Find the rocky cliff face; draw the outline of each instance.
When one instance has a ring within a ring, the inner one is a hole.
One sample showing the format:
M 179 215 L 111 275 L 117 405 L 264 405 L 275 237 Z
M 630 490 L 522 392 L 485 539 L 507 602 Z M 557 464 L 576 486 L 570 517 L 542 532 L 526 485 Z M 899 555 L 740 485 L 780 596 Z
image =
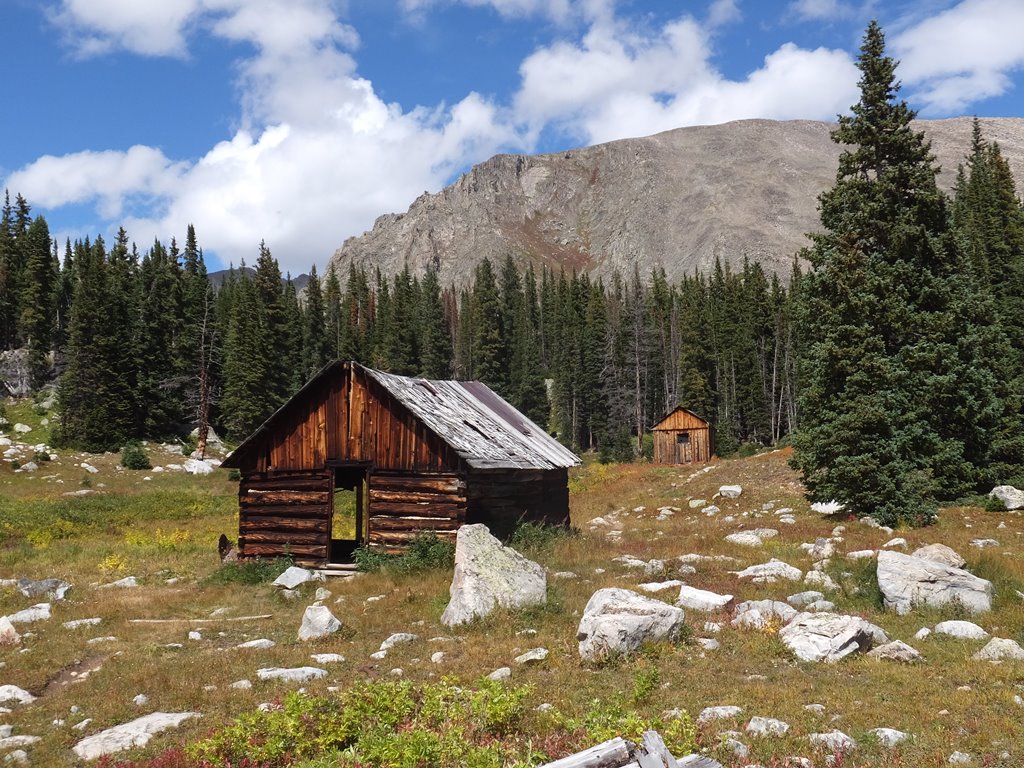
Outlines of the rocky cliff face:
M 714 126 L 683 128 L 644 138 L 628 139 L 562 153 L 536 156 L 498 155 L 476 166 L 443 191 L 420 196 L 405 213 L 380 216 L 369 233 L 348 239 L 329 260 L 343 278 L 352 262 L 392 274 L 406 266 L 419 273 L 432 263 L 439 267 L 443 284 L 467 282 L 477 262 L 486 257 L 497 263 L 511 253 L 521 264 L 583 270 L 599 276 L 632 272 L 635 264 L 644 275 L 661 266 L 672 279 L 712 268 L 716 257 L 735 266 L 747 257 L 784 276 L 788 274 L 794 254 L 808 243 L 805 234 L 818 228 L 817 195 L 833 183 L 841 148 L 830 140 L 831 125 L 822 122 L 749 120 Z M 971 143 L 971 118 L 919 122 L 942 168 L 940 184 L 948 190 Z M 1019 188 L 1024 188 L 1024 118 L 983 119 L 985 139 L 998 141 L 1016 176 Z

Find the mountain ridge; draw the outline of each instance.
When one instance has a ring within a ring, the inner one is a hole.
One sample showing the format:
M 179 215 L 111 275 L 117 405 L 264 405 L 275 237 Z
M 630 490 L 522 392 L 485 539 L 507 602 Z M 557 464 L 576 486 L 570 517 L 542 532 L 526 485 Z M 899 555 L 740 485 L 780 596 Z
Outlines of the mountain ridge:
M 498 154 L 472 168 L 443 190 L 418 196 L 406 212 L 380 215 L 369 232 L 347 239 L 328 261 L 344 277 L 350 263 L 392 274 L 406 267 L 420 274 L 431 264 L 439 269 L 442 283 L 467 284 L 477 263 L 485 257 L 497 262 L 510 253 L 521 264 L 586 271 L 599 277 L 664 268 L 670 280 L 713 268 L 716 258 L 735 267 L 747 257 L 785 278 L 799 249 L 809 244 L 806 234 L 819 228 L 816 197 L 834 182 L 841 147 L 830 140 L 831 123 L 804 120 L 780 121 L 753 119 L 715 125 L 679 128 L 641 138 L 624 139 L 562 152 L 538 155 Z M 941 171 L 938 181 L 945 190 L 953 188 L 957 167 L 971 147 L 972 117 L 914 122 L 928 136 Z M 984 139 L 998 142 L 1019 186 L 1024 186 L 1024 118 L 981 118 Z

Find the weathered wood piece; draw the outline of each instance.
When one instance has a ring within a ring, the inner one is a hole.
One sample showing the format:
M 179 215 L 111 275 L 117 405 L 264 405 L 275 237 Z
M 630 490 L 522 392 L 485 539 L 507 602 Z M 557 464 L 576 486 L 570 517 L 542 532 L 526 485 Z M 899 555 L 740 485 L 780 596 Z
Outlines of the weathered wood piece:
M 641 768 L 678 768 L 675 758 L 671 755 L 662 738 L 656 731 L 651 730 L 644 732 L 641 745 L 635 752 L 636 761 Z
M 629 762 L 631 758 L 629 742 L 619 737 L 610 740 L 573 755 L 545 764 L 539 768 L 621 768 Z

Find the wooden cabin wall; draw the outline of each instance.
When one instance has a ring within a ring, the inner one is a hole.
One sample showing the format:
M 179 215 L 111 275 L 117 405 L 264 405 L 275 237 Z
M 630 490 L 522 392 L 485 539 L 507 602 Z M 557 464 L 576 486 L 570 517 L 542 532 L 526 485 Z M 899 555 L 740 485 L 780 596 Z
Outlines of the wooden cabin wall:
M 710 427 L 705 426 L 701 428 L 680 430 L 658 429 L 653 430 L 654 448 L 654 462 L 660 464 L 704 463 L 711 460 L 712 454 Z M 687 445 L 678 444 L 678 434 L 686 434 L 690 437 Z
M 521 521 L 562 525 L 569 525 L 568 486 L 568 471 L 564 469 L 548 470 L 470 470 L 467 476 L 467 494 L 468 500 L 467 523 L 485 523 L 495 536 L 506 538 Z
M 458 474 L 451 473 L 417 474 L 378 471 L 371 474 L 369 493 L 369 546 L 391 552 L 399 550 L 416 536 L 426 531 L 434 531 L 438 536 L 453 538 L 459 526 L 466 522 L 467 507 L 466 486 Z
M 254 473 L 243 475 L 239 488 L 239 554 L 243 557 L 273 557 L 291 555 L 298 563 L 321 564 L 327 561 L 330 541 L 330 496 L 333 484 L 333 473 L 329 470 Z
M 295 401 L 265 438 L 265 443 L 246 460 L 247 467 L 259 472 L 320 468 L 328 462 L 366 462 L 381 470 L 410 470 L 418 472 L 459 471 L 462 462 L 453 449 L 432 433 L 385 390 L 363 374 L 339 367 L 337 371 L 315 384 L 301 400 Z

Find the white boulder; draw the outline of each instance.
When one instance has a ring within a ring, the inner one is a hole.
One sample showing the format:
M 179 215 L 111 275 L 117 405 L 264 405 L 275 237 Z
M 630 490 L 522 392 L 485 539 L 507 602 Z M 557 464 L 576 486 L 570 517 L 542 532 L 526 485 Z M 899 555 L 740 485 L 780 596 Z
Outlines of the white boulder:
M 1016 510 L 1024 508 L 1024 491 L 1008 485 L 1002 485 L 994 488 L 989 494 L 989 496 L 998 499 L 1004 506 L 1008 510 Z
M 157 712 L 108 729 L 80 741 L 71 749 L 82 760 L 93 760 L 108 754 L 146 745 L 154 735 L 171 728 L 176 728 L 189 719 L 201 717 L 199 712 L 167 713 Z
M 47 603 L 40 603 L 7 616 L 8 621 L 12 624 L 29 623 L 51 619 L 51 604 Z
M 891 551 L 880 551 L 878 556 L 876 573 L 879 587 L 883 595 L 885 606 L 901 615 L 909 613 L 913 606 L 920 604 L 941 608 L 954 604 L 963 605 L 969 612 L 976 613 L 992 610 L 992 584 L 988 581 L 975 576 L 965 570 L 935 561 Z
M 888 748 L 894 747 L 910 738 L 910 734 L 894 729 L 882 727 L 869 730 L 878 740 L 879 744 Z
M 1015 660 L 1024 660 L 1024 648 L 1014 640 L 1001 638 L 992 638 L 982 649 L 973 656 L 974 660 L 991 661 L 998 661 L 1006 659 Z
M 285 682 L 298 683 L 303 683 L 314 679 L 318 679 L 327 676 L 327 671 L 321 668 L 305 666 L 293 668 L 262 668 L 257 670 L 257 677 L 261 680 L 280 680 Z
M 893 661 L 903 663 L 912 663 L 921 660 L 922 656 L 916 649 L 901 641 L 896 640 L 877 647 L 868 652 L 867 656 L 877 660 Z
M 544 568 L 511 548 L 505 546 L 482 524 L 462 525 L 457 534 L 454 575 L 450 590 L 450 601 L 441 618 L 441 622 L 447 626 L 455 626 L 489 614 L 497 607 L 519 608 L 546 603 L 546 574 Z
M 803 576 L 802 571 L 782 561 L 773 558 L 767 563 L 755 565 L 734 573 L 740 579 L 750 578 L 755 583 L 774 583 L 779 580 L 799 581 Z
M 610 656 L 625 655 L 636 651 L 644 642 L 672 641 L 677 638 L 683 626 L 684 614 L 682 609 L 628 590 L 617 588 L 603 588 L 594 593 L 588 602 L 578 627 L 579 655 L 586 661 L 600 661 Z
M 302 641 L 315 640 L 336 633 L 342 628 L 342 624 L 325 605 L 311 605 L 305 609 L 300 627 L 298 631 L 298 639 Z
M 743 491 L 742 487 L 739 485 L 722 485 L 719 489 L 718 494 L 723 497 L 732 499 L 740 497 Z
M 10 620 L 7 616 L 0 616 L 0 646 L 9 645 L 18 645 L 22 639 L 17 631 Z
M 859 617 L 827 613 L 800 613 L 778 632 L 782 641 L 800 660 L 816 662 L 835 662 L 855 653 L 862 653 L 870 650 L 879 634 L 884 638 L 884 634 L 878 628 Z
M 686 585 L 681 585 L 679 594 L 676 600 L 676 605 L 684 608 L 688 608 L 699 611 L 712 612 L 723 610 L 734 600 L 733 595 L 722 595 L 709 591 L 699 589 Z
M 297 566 L 290 566 L 276 578 L 272 585 L 288 589 L 294 589 L 302 584 L 315 580 L 322 579 L 317 573 Z
M 6 684 L 0 686 L 0 704 L 12 701 L 22 704 L 30 704 L 37 698 L 27 691 L 15 685 Z
M 985 640 L 989 638 L 989 633 L 977 624 L 968 621 L 958 620 L 949 620 L 938 623 L 933 629 L 934 634 L 945 635 L 959 639 L 970 640 Z

